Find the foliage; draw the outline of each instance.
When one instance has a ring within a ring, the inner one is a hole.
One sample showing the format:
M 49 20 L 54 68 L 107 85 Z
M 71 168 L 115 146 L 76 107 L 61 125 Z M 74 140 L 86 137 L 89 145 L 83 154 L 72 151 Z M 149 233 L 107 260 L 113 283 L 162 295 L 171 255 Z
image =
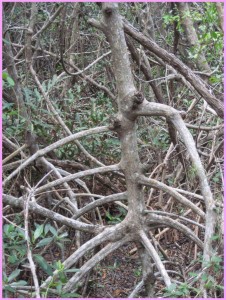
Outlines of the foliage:
M 36 74 L 36 81 L 28 66 L 26 43 L 27 31 L 31 10 L 31 3 L 4 3 L 4 46 L 11 46 L 18 78 L 12 75 L 4 51 L 2 79 L 3 87 L 2 115 L 3 133 L 17 148 L 26 143 L 27 121 L 23 116 L 17 97 L 18 87 L 22 94 L 21 101 L 31 124 L 31 130 L 35 137 L 38 147 L 42 149 L 68 135 L 68 131 L 59 123 L 59 116 L 70 131 L 74 133 L 109 124 L 111 116 L 117 114 L 118 94 L 111 54 L 92 64 L 98 58 L 110 50 L 109 43 L 103 33 L 87 23 L 89 18 L 99 19 L 102 14 L 97 4 L 91 2 L 63 4 L 65 11 L 64 30 L 63 39 L 61 33 L 63 9 L 52 22 L 50 17 L 60 8 L 61 3 L 41 2 L 36 4 L 38 8 L 33 34 L 37 33 L 44 26 L 44 31 L 31 41 L 32 51 L 32 66 Z M 175 56 L 198 74 L 199 78 L 217 98 L 223 95 L 223 34 L 220 27 L 215 2 L 199 2 L 189 3 L 190 14 L 200 45 L 191 47 L 187 44 L 186 32 L 183 27 L 177 6 L 168 2 L 156 3 L 152 2 L 142 3 L 131 2 L 120 4 L 121 15 L 137 29 L 147 36 L 152 32 L 154 41 L 169 53 L 173 53 L 174 45 L 178 42 Z M 175 70 L 133 39 L 133 43 L 139 55 L 139 63 L 135 61 L 130 53 L 129 58 L 136 88 L 144 94 L 147 101 L 161 102 L 186 113 L 182 115 L 194 139 L 203 164 L 206 168 L 211 187 L 219 205 L 216 210 L 220 222 L 222 195 L 222 170 L 223 154 L 219 146 L 223 138 L 221 128 L 211 131 L 211 127 L 223 125 L 221 120 L 203 105 L 203 100 L 194 89 Z M 176 146 L 172 144 L 166 119 L 162 117 L 139 117 L 136 129 L 140 160 L 144 167 L 146 175 L 171 187 L 187 190 L 200 196 L 196 167 L 190 162 L 185 144 L 177 132 L 177 141 L 186 167 L 182 166 Z M 78 293 L 64 293 L 63 288 L 73 274 L 81 271 L 79 268 L 84 262 L 82 258 L 75 267 L 65 269 L 64 262 L 77 248 L 79 244 L 77 233 L 73 228 L 60 230 L 60 222 L 40 219 L 34 214 L 29 219 L 29 241 L 40 285 L 57 270 L 57 275 L 53 277 L 47 288 L 41 290 L 42 297 L 80 298 L 86 294 L 79 292 L 83 287 L 83 280 L 76 288 Z M 153 235 L 160 235 L 159 243 L 172 261 L 177 261 L 183 268 L 189 259 L 192 271 L 185 275 L 185 282 L 174 284 L 164 290 L 161 285 L 155 285 L 159 297 L 197 297 L 201 295 L 200 286 L 203 282 L 210 295 L 221 294 L 222 257 L 216 252 L 209 263 L 204 264 L 202 257 L 192 263 L 193 245 L 182 244 L 183 258 L 179 257 L 179 250 L 168 251 L 168 243 L 175 245 L 174 231 L 170 229 L 165 235 L 160 226 Z M 121 159 L 120 136 L 115 132 L 110 132 L 85 137 L 78 140 L 88 153 L 102 163 L 98 165 L 73 142 L 68 143 L 47 154 L 45 158 L 51 162 L 58 171 L 62 169 L 73 174 L 77 171 L 119 163 Z M 68 205 L 67 197 L 75 193 L 79 210 L 94 200 L 93 196 L 81 197 L 76 194 L 93 193 L 100 197 L 125 191 L 127 187 L 122 170 L 108 175 L 88 176 L 76 181 L 69 181 L 70 191 L 61 186 L 40 195 L 35 195 L 35 200 L 39 205 L 71 219 L 75 212 L 75 204 Z M 10 207 L 10 212 L 3 227 L 4 252 L 6 264 L 3 276 L 3 288 L 11 296 L 18 296 L 17 286 L 33 286 L 32 277 L 23 275 L 28 268 L 27 247 L 23 225 L 23 215 L 18 213 L 19 209 Z M 204 226 L 204 219 L 198 219 L 181 204 L 177 205 L 173 196 L 157 189 L 142 187 L 145 195 L 144 200 L 148 208 L 185 216 Z M 108 203 L 82 216 L 79 220 L 88 224 L 104 225 L 108 228 L 120 223 L 125 219 L 128 212 L 116 203 Z M 49 172 L 35 161 L 16 176 L 7 187 L 5 192 L 16 197 L 24 197 L 24 190 L 34 188 L 41 177 Z M 32 155 L 27 148 L 10 158 L 14 150 L 4 141 L 3 146 L 3 158 L 9 159 L 3 167 L 7 167 L 3 177 L 7 177 L 21 163 L 23 158 Z M 204 54 L 211 70 L 211 74 L 199 75 L 197 63 L 200 54 Z M 203 240 L 203 231 L 193 224 L 188 225 L 180 218 L 181 222 Z M 73 73 L 81 69 L 80 75 L 70 76 L 65 73 L 59 54 L 62 50 L 66 69 Z M 221 232 L 217 229 L 211 240 L 221 249 Z M 131 269 L 136 281 L 142 276 L 142 268 Z M 89 234 L 80 232 L 81 245 L 93 237 Z M 53 171 L 40 185 L 58 178 Z M 142 63 L 147 67 L 150 77 L 146 78 L 142 71 Z M 193 195 L 185 195 L 193 203 L 201 206 Z M 50 101 L 55 110 L 55 114 L 51 109 L 46 98 Z M 117 263 L 110 267 L 118 272 Z M 177 238 L 183 240 L 184 236 L 181 232 Z M 101 273 L 102 264 L 95 267 Z M 162 99 L 155 96 L 158 89 Z M 95 280 L 91 271 L 91 282 Z M 163 259 L 161 252 L 158 256 Z M 203 270 L 203 263 L 207 271 Z M 123 200 L 124 205 L 129 204 Z M 50 19 L 50 24 L 45 28 Z
M 116 214 L 112 215 L 111 214 L 109 211 L 106 211 L 106 219 L 108 224 L 116 224 L 122 221 L 124 218 L 127 212 L 124 208 L 120 207 L 118 209 L 119 212 L 115 215 Z
M 208 263 L 204 264 L 205 268 L 208 268 L 209 272 L 210 273 L 194 272 L 189 272 L 190 277 L 191 276 L 193 284 L 185 282 L 181 284 L 172 284 L 169 288 L 165 288 L 165 289 L 164 297 L 173 297 L 177 298 L 190 297 L 199 297 L 201 293 L 200 289 L 194 286 L 195 283 L 197 287 L 197 282 L 200 281 L 204 282 L 204 287 L 207 289 L 213 289 L 213 288 L 217 291 L 221 292 L 224 288 L 223 286 L 218 284 L 216 278 L 216 276 L 220 270 L 222 270 L 223 266 L 222 265 L 222 261 L 221 257 L 217 256 L 213 256 L 210 263 Z M 202 262 L 203 260 L 202 256 L 198 256 L 200 257 L 196 260 L 192 263 Z
M 66 273 L 71 272 L 77 272 L 78 269 L 65 270 L 63 266 L 60 261 L 56 261 L 50 264 L 43 256 L 39 254 L 43 248 L 51 244 L 55 244 L 62 250 L 65 248 L 64 243 L 70 241 L 67 237 L 69 233 L 66 232 L 59 234 L 55 228 L 49 223 L 45 224 L 35 224 L 36 228 L 31 231 L 31 243 L 33 255 L 33 259 L 42 270 L 48 275 L 53 275 L 54 270 L 59 270 L 59 281 L 54 281 L 54 285 L 56 286 L 58 291 L 61 291 L 63 283 L 67 282 Z M 16 278 L 20 275 L 21 271 L 19 267 L 22 263 L 26 263 L 27 259 L 27 248 L 26 243 L 24 239 L 24 229 L 21 228 L 12 224 L 5 224 L 3 228 L 4 251 L 7 256 L 7 262 L 12 266 L 10 267 L 14 269 L 8 277 L 4 274 L 4 288 L 6 291 L 15 292 L 15 287 L 20 286 L 27 285 L 27 281 L 21 280 L 14 282 L 15 278 Z M 63 298 L 66 295 L 62 295 Z
M 4 271 L 3 274 L 3 289 L 6 291 L 14 293 L 16 290 L 15 288 L 19 286 L 23 286 L 27 285 L 27 282 L 23 280 L 14 281 L 19 275 L 21 271 L 20 269 L 16 269 L 7 277 Z

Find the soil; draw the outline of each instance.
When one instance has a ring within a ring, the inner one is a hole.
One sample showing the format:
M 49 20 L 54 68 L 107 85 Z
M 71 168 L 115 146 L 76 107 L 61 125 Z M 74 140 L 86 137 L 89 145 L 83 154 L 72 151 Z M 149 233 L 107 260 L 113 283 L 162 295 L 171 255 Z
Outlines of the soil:
M 136 285 L 140 282 L 141 278 L 141 264 L 137 254 L 133 255 L 132 256 L 129 252 L 136 247 L 134 243 L 131 243 L 126 245 L 115 251 L 96 267 L 91 278 L 86 294 L 86 297 L 91 298 L 126 298 L 132 291 Z

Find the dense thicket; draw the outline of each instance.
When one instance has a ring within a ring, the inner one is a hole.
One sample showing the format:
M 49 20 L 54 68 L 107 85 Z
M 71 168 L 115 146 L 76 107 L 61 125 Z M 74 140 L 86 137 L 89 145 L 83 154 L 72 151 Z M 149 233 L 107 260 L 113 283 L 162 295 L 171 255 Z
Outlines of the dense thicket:
M 18 3 L 3 4 L 3 187 L 4 297 L 62 297 L 152 297 L 222 297 L 223 281 L 222 262 L 223 248 L 222 244 L 223 218 L 222 213 L 223 149 L 223 3 L 192 3 L 122 3 L 118 4 L 106 3 Z

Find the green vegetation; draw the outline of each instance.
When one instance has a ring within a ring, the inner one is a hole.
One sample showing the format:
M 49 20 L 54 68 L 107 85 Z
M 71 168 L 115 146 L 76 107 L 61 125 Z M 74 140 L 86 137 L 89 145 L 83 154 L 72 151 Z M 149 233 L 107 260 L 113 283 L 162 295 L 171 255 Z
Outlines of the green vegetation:
M 98 287 L 103 290 L 101 297 L 114 296 L 113 292 L 106 293 L 104 286 L 97 281 L 93 270 L 97 270 L 98 275 L 103 275 L 103 267 L 116 273 L 120 271 L 121 262 L 119 257 L 116 262 L 106 268 L 104 259 L 89 270 L 71 292 L 65 292 L 64 287 L 75 274 L 80 274 L 83 266 L 109 243 L 113 242 L 107 239 L 82 255 L 75 264 L 65 268 L 65 261 L 81 247 L 101 232 L 123 222 L 129 213 L 124 207 L 130 203 L 125 199 L 105 203 L 74 218 L 76 212 L 106 196 L 123 193 L 128 188 L 124 170 L 88 174 L 49 188 L 43 192 L 36 194 L 36 189 L 71 174 L 121 163 L 121 133 L 111 130 L 83 137 L 58 147 L 24 167 L 23 162 L 34 154 L 37 148 L 43 149 L 72 134 L 97 127 L 108 126 L 112 116 L 118 115 L 118 106 L 122 105 L 118 98 L 118 88 L 115 76 L 115 64 L 112 53 L 105 55 L 111 50 L 109 41 L 103 32 L 90 24 L 90 18 L 100 19 L 102 15 L 101 8 L 95 2 L 73 3 L 36 2 L 37 12 L 32 23 L 32 3 L 19 2 L 11 3 L 4 2 L 3 7 L 4 12 L 3 29 L 3 62 L 2 81 L 3 89 L 2 112 L 3 140 L 3 181 L 17 169 L 17 173 L 4 187 L 4 195 L 16 197 L 10 200 L 3 200 L 3 282 L 4 298 L 36 298 L 34 278 L 29 263 L 26 238 L 27 233 L 39 287 L 52 275 L 48 284 L 39 290 L 42 298 L 65 298 L 98 297 Z M 168 270 L 172 284 L 167 288 L 163 279 L 157 276 L 154 296 L 168 298 L 202 298 L 204 288 L 208 297 L 219 298 L 223 295 L 222 199 L 223 182 L 223 121 L 189 81 L 176 68 L 173 60 L 169 63 L 130 36 L 125 36 L 130 38 L 138 57 L 136 61 L 128 43 L 129 58 L 134 81 L 137 91 L 141 91 L 148 102 L 167 105 L 179 111 L 193 138 L 216 202 L 215 208 L 216 228 L 211 239 L 214 251 L 209 262 L 203 261 L 203 249 L 190 239 L 190 231 L 203 243 L 205 238 L 206 222 L 204 216 L 198 215 L 183 203 L 178 203 L 174 192 L 180 193 L 206 214 L 205 202 L 202 198 L 197 168 L 193 163 L 181 134 L 174 132 L 174 141 L 170 133 L 169 120 L 160 113 L 149 117 L 143 116 L 136 119 L 137 142 L 140 160 L 144 167 L 143 175 L 169 186 L 170 190 L 149 187 L 136 182 L 138 190 L 143 192 L 146 209 L 160 212 L 159 216 L 166 223 L 142 224 L 152 232 L 150 240 L 161 260 L 173 262 Z M 124 19 L 163 49 L 183 63 L 203 86 L 222 104 L 223 98 L 223 32 L 220 25 L 220 15 L 214 2 L 188 2 L 190 12 L 182 14 L 178 5 L 167 2 L 132 2 L 119 4 L 119 10 Z M 134 267 L 128 266 L 128 274 L 132 274 L 134 288 L 143 278 L 141 264 Z M 190 20 L 198 39 L 195 44 L 191 44 L 183 21 L 187 16 Z M 25 208 L 18 202 L 27 200 L 31 204 L 39 205 L 39 212 L 31 210 L 25 218 Z M 75 224 L 81 224 L 99 229 L 84 232 L 77 230 Z M 173 224 L 181 224 L 188 229 L 189 234 L 175 226 L 165 231 L 170 225 L 166 222 L 169 218 Z M 200 57 L 204 57 L 210 71 L 200 69 Z M 153 260 L 154 273 L 160 272 Z M 194 222 L 178 219 L 176 216 L 182 216 Z M 29 225 L 28 233 L 25 230 L 25 220 Z M 133 288 L 124 289 L 128 296 Z M 71 76 L 67 72 L 79 74 Z M 40 212 L 41 208 L 45 208 L 46 212 Z M 70 227 L 69 221 L 74 222 Z

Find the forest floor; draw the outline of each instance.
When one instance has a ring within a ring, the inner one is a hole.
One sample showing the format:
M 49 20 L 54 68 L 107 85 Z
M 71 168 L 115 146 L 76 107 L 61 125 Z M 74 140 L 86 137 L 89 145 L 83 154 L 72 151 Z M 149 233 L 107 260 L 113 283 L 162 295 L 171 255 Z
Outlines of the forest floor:
M 134 242 L 126 245 L 115 251 L 109 256 L 101 263 L 95 268 L 92 277 L 93 283 L 91 283 L 87 291 L 86 297 L 91 298 L 123 298 L 128 297 L 135 285 L 139 283 L 141 275 L 141 264 L 137 254 L 131 255 L 130 252 L 135 246 Z
M 130 243 L 113 252 L 111 256 L 109 256 L 96 267 L 93 272 L 85 295 L 82 297 L 91 298 L 127 298 L 133 290 L 136 285 L 141 281 L 141 263 L 137 253 L 133 251 L 136 246 L 135 243 Z M 167 254 L 175 256 L 174 262 L 178 263 L 179 267 L 181 270 L 185 268 L 188 261 L 187 255 L 183 255 L 185 249 L 189 250 L 189 243 L 183 240 L 185 242 L 171 243 L 167 244 Z M 164 288 L 163 282 L 157 280 L 155 284 L 156 293 Z M 143 287 L 139 293 L 139 297 L 145 297 L 144 289 Z M 180 272 L 177 267 L 171 268 Z

